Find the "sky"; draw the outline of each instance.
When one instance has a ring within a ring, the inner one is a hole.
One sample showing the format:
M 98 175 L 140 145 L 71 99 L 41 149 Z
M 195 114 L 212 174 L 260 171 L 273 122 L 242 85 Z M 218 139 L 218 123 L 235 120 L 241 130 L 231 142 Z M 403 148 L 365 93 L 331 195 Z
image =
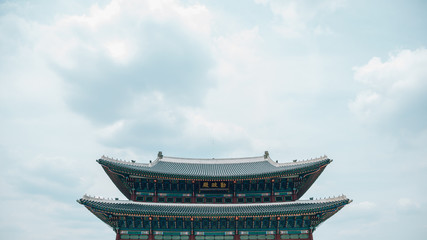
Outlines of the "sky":
M 261 156 L 268 150 L 272 159 L 281 162 L 314 158 L 325 154 L 333 160 L 302 199 L 331 197 L 344 194 L 354 201 L 317 228 L 313 235 L 316 240 L 405 239 L 420 239 L 427 234 L 427 187 L 427 30 L 427 1 L 371 0 L 324 0 L 304 1 L 288 0 L 184 1 L 164 0 L 46 1 L 4 1 L 0 2 L 0 210 L 0 239 L 73 239 L 112 239 L 116 236 L 109 227 L 75 201 L 85 194 L 125 199 L 95 160 L 103 155 L 145 163 L 156 158 L 158 150 L 167 156 L 202 158 Z

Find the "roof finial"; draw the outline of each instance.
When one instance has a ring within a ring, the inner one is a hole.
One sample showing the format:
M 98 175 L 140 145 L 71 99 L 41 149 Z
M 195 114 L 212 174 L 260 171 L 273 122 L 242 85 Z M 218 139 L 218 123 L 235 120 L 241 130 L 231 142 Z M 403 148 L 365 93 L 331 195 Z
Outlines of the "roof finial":
M 160 159 L 164 158 L 163 157 L 162 151 L 159 151 L 158 154 L 158 158 Z
M 269 152 L 267 151 L 265 151 L 264 155 L 264 159 L 267 159 L 269 156 Z

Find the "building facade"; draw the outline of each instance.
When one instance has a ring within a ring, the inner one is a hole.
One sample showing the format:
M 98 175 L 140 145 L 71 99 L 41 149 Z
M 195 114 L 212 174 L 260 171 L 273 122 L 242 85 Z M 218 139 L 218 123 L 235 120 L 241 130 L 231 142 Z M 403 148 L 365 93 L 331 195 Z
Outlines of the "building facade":
M 267 151 L 264 156 L 245 158 L 211 159 L 197 159 L 166 157 L 159 152 L 157 159 L 147 164 L 137 163 L 133 160 L 129 162 L 103 157 L 97 160 L 116 186 L 130 200 L 103 199 L 85 196 L 77 200 L 103 221 L 113 228 L 116 233 L 116 239 L 139 239 L 158 240 L 162 239 L 189 240 L 302 239 L 313 239 L 312 234 L 318 225 L 352 201 L 343 196 L 319 200 L 299 200 L 332 160 L 325 156 L 305 161 L 293 161 L 286 164 L 271 160 Z

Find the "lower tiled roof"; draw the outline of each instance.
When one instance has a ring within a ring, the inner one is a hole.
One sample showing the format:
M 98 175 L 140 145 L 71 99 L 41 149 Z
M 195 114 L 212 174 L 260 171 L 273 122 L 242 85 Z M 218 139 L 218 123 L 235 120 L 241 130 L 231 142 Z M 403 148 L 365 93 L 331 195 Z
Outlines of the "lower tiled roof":
M 190 217 L 241 216 L 272 216 L 295 215 L 306 215 L 325 212 L 335 211 L 352 201 L 344 196 L 319 200 L 303 200 L 291 202 L 286 202 L 250 204 L 186 204 L 176 203 L 172 204 L 162 203 L 154 203 L 138 202 L 119 200 L 110 200 L 85 196 L 77 201 L 84 205 L 94 212 L 102 212 L 117 215 L 133 215 L 156 216 L 175 216 Z

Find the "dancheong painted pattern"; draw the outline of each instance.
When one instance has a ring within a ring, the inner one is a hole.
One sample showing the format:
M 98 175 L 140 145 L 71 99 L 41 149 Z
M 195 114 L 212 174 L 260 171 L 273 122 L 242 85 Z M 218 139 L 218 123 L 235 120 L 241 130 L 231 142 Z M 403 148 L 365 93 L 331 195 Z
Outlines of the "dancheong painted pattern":
M 280 163 L 272 160 L 266 151 L 264 156 L 244 158 L 210 159 L 199 159 L 168 157 L 159 152 L 157 159 L 146 164 L 109 158 L 104 156 L 97 161 L 118 188 L 129 200 L 108 199 L 85 196 L 77 200 L 116 232 L 116 240 L 126 239 L 169 240 L 231 240 L 264 239 L 313 239 L 313 232 L 319 224 L 323 222 L 352 201 L 344 196 L 315 200 L 299 200 L 332 160 L 325 156 L 304 161 L 294 161 L 287 163 Z

